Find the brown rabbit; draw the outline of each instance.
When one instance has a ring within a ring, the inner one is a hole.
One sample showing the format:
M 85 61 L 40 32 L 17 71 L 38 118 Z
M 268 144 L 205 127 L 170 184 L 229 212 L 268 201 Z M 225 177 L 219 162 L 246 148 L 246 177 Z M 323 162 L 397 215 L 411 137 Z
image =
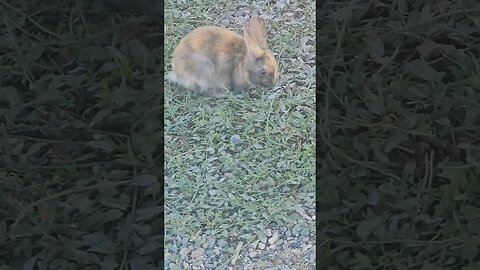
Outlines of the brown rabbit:
M 195 90 L 201 93 L 219 97 L 225 94 L 224 89 L 230 87 L 237 89 L 244 89 L 255 86 L 268 87 L 274 86 L 277 80 L 278 72 L 277 62 L 272 54 L 267 48 L 265 26 L 260 17 L 254 15 L 248 24 L 244 24 L 244 37 L 227 29 L 214 26 L 205 26 L 197 28 L 182 39 L 174 51 L 173 55 L 172 66 L 173 71 L 167 75 L 167 79 L 177 83 L 188 89 Z

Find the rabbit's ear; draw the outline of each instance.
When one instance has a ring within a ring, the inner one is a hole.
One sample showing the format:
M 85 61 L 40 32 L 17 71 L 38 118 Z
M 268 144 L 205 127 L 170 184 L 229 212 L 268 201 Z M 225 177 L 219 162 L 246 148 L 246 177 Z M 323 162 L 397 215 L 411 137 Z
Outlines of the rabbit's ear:
M 261 49 L 267 49 L 266 41 L 266 37 L 265 26 L 262 20 L 259 16 L 253 16 L 248 24 L 246 22 L 244 25 L 244 35 L 247 46 L 250 50 L 256 47 L 258 47 Z

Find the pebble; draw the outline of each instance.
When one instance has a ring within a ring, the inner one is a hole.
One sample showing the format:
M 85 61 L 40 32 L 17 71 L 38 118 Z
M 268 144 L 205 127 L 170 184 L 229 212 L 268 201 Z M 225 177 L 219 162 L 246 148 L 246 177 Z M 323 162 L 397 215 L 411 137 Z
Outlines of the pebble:
M 274 244 L 273 244 L 268 247 L 272 250 L 274 250 L 278 247 Z
M 267 241 L 267 237 L 265 236 L 263 237 L 261 237 L 260 240 L 261 243 L 266 243 Z
M 182 257 L 186 257 L 188 254 L 190 250 L 188 249 L 190 248 L 185 248 L 187 247 L 183 248 L 180 250 L 180 254 Z
M 280 235 L 276 233 L 268 240 L 268 241 L 270 245 L 276 244 L 275 243 L 279 238 L 280 240 Z
M 284 240 L 283 239 L 279 239 L 279 240 L 275 242 L 275 245 L 280 246 L 283 244 Z
M 176 236 L 175 240 L 176 240 L 178 244 L 182 243 L 182 238 L 180 236 Z
M 298 228 L 297 227 L 293 227 L 291 230 L 293 236 L 297 236 L 298 234 Z
M 217 242 L 217 246 L 221 248 L 223 248 L 227 246 L 228 244 L 228 242 L 227 241 L 223 239 L 219 239 Z
M 259 243 L 258 245 L 259 249 L 263 250 L 265 248 L 265 244 L 263 243 Z
M 284 12 L 283 17 L 286 22 L 290 22 L 294 20 L 295 18 L 295 14 L 293 13 L 285 13 Z
M 251 252 L 250 251 L 248 255 L 251 259 L 252 258 L 256 257 L 257 253 L 258 252 L 252 251 Z
M 214 251 L 211 249 L 207 249 L 209 250 L 206 250 L 205 254 L 210 257 L 211 256 L 215 255 L 214 254 Z
M 203 248 L 199 248 L 197 249 L 191 253 L 191 257 L 194 259 L 196 259 L 204 255 L 205 254 L 205 250 Z
M 240 11 L 236 11 L 234 14 L 234 16 L 239 17 L 239 16 L 243 16 L 245 13 L 245 11 L 239 10 Z
M 203 260 L 198 259 L 193 262 L 193 266 L 194 266 L 196 267 L 188 268 L 184 268 L 187 269 L 200 269 L 204 268 L 204 264 Z
M 265 233 L 266 231 L 266 236 L 270 237 L 271 235 L 272 237 L 272 233 L 271 229 L 266 229 Z
M 315 260 L 316 256 L 315 252 L 311 252 L 309 256 L 309 259 L 311 263 L 315 263 Z
M 223 26 L 227 26 L 231 23 L 230 22 L 228 19 L 224 19 L 220 21 L 220 24 Z
M 291 242 L 288 246 L 292 248 L 300 248 L 302 244 L 301 242 L 297 241 L 293 242 Z
M 306 237 L 310 235 L 310 233 L 307 229 L 303 229 L 301 232 L 301 236 L 302 236 Z
M 304 251 L 305 251 L 309 250 L 312 246 L 312 244 L 307 244 L 301 249 Z
M 170 249 L 172 252 L 173 253 L 177 253 L 178 252 L 178 248 L 177 245 L 171 245 Z
M 215 255 L 220 255 L 221 253 L 220 249 L 217 247 L 215 247 L 213 251 Z

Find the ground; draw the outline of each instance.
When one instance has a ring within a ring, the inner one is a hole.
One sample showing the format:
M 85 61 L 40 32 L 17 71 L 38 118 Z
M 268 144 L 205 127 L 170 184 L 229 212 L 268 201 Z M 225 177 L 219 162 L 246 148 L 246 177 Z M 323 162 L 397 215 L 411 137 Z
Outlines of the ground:
M 165 158 L 166 269 L 230 269 L 261 269 L 266 266 L 275 269 L 314 269 L 315 129 L 315 51 L 314 42 L 315 22 L 314 1 L 247 1 L 243 2 L 221 1 L 200 2 L 178 1 L 165 1 L 165 70 L 171 70 L 170 61 L 172 51 L 182 37 L 197 26 L 214 25 L 226 27 L 243 35 L 242 23 L 255 14 L 264 18 L 268 34 L 267 44 L 279 61 L 280 79 L 278 86 L 271 89 L 255 89 L 231 93 L 225 98 L 219 99 L 200 96 L 169 82 L 165 82 Z

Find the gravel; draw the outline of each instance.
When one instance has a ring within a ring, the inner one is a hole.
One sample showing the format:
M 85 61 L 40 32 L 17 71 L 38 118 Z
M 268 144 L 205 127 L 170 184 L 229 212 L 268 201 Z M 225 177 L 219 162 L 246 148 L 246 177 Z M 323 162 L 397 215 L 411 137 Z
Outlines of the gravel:
M 265 236 L 257 238 L 250 242 L 246 242 L 235 237 L 233 232 L 229 238 L 212 239 L 205 235 L 197 237 L 189 241 L 187 236 L 176 236 L 171 245 L 166 247 L 170 253 L 166 252 L 165 265 L 165 269 L 275 269 L 279 270 L 294 269 L 315 269 L 315 240 L 313 232 L 314 228 L 311 217 L 303 217 L 299 216 L 298 220 L 292 224 L 282 224 L 278 226 L 273 225 L 264 231 Z M 234 266 L 231 265 L 231 260 L 235 252 L 235 248 L 241 240 L 243 245 L 240 249 Z M 180 264 L 170 263 L 175 260 L 176 256 L 183 258 Z M 307 214 L 311 211 L 305 211 Z

